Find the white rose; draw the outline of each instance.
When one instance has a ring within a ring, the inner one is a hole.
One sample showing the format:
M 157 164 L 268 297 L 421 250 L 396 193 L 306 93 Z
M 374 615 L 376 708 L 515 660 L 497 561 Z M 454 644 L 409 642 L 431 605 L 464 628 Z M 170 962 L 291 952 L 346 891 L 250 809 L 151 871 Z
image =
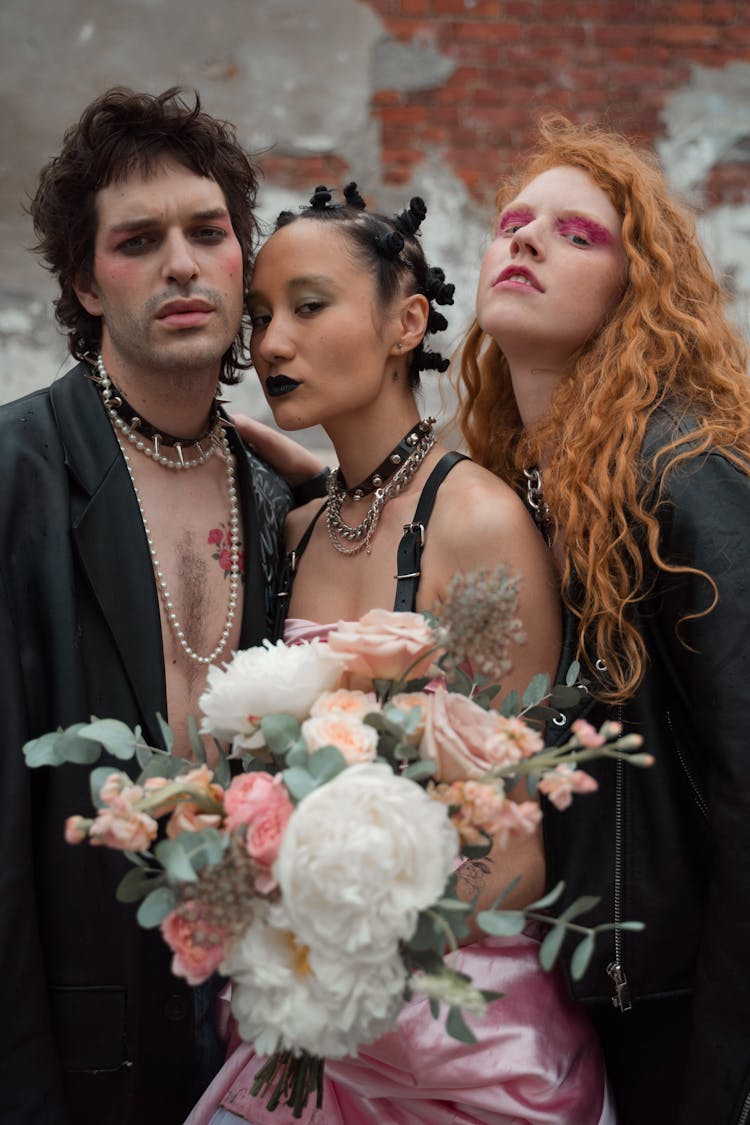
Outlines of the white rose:
M 271 714 L 280 713 L 289 714 L 302 721 L 321 692 L 337 688 L 345 667 L 345 661 L 331 652 L 326 642 L 316 639 L 310 642 L 286 646 L 283 641 L 272 642 L 266 641 L 260 646 L 237 652 L 225 667 L 211 666 L 208 671 L 207 687 L 200 697 L 199 703 L 203 716 L 200 732 L 212 734 L 223 740 L 229 740 L 238 735 L 250 735 L 257 729 L 260 719 Z
M 282 904 L 271 909 L 269 922 L 257 917 L 222 964 L 221 971 L 232 977 L 232 1011 L 243 1039 L 253 1043 L 259 1054 L 268 1054 L 278 1047 L 336 1059 L 354 1053 L 361 1044 L 372 1042 L 393 1027 L 402 1005 L 406 974 L 398 952 L 373 965 L 342 957 L 336 944 L 328 952 L 313 951 L 298 943 L 289 926 Z
M 274 869 L 292 928 L 304 944 L 314 949 L 336 951 L 342 956 L 374 961 L 396 948 L 398 941 L 410 938 L 414 931 L 419 912 L 440 898 L 458 852 L 458 839 L 444 806 L 432 800 L 418 784 L 394 774 L 386 764 L 374 762 L 349 767 L 301 800 L 288 822 Z
M 301 725 L 301 733 L 307 749 L 311 754 L 327 745 L 335 746 L 342 754 L 348 765 L 372 760 L 377 756 L 378 734 L 373 727 L 362 722 L 352 715 L 333 712 L 308 719 Z

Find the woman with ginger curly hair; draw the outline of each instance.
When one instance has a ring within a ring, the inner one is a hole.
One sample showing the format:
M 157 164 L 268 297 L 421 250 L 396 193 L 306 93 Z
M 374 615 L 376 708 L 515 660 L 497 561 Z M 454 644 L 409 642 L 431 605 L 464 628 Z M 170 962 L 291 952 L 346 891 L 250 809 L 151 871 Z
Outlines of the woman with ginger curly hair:
M 697 240 L 692 220 L 671 198 L 653 161 L 621 137 L 553 117 L 542 123 L 540 143 L 517 176 L 499 188 L 497 233 L 482 262 L 475 320 L 462 356 L 459 416 L 470 453 L 525 495 L 558 560 L 570 634 L 588 684 L 590 719 L 615 718 L 642 734 L 656 765 L 645 773 L 602 761 L 592 768 L 601 785 L 598 797 L 578 805 L 574 819 L 550 811 L 545 819 L 548 879 L 566 881 L 565 901 L 592 890 L 601 896 L 596 921 L 642 920 L 645 933 L 614 932 L 612 942 L 601 941 L 585 978 L 570 985 L 600 1028 L 622 1123 L 726 1124 L 750 1120 L 750 993 L 745 965 L 750 942 L 750 751 L 746 730 L 750 690 L 742 658 L 747 649 L 750 560 L 750 390 L 746 373 L 747 349 L 725 317 L 723 295 Z

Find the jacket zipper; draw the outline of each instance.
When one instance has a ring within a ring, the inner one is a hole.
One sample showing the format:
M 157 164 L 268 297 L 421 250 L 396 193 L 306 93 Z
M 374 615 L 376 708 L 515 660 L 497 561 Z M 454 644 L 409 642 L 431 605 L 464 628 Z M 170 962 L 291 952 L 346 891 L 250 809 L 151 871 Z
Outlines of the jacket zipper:
M 750 1092 L 746 1098 L 740 1113 L 737 1123 L 737 1125 L 746 1125 L 750 1117 Z
M 615 764 L 616 773 L 615 782 L 615 839 L 613 907 L 614 917 L 614 960 L 607 966 L 607 972 L 612 982 L 614 990 L 612 1001 L 613 1006 L 621 1012 L 629 1011 L 632 1007 L 627 978 L 622 962 L 622 933 L 620 927 L 622 920 L 622 882 L 623 846 L 624 762 L 619 758 Z M 617 720 L 622 722 L 622 705 L 617 710 Z
M 687 764 L 678 744 L 672 723 L 670 711 L 666 711 L 666 717 L 672 740 L 678 759 L 682 767 L 684 773 L 692 789 L 696 803 L 702 815 L 707 819 L 708 817 L 708 808 L 707 803 Z

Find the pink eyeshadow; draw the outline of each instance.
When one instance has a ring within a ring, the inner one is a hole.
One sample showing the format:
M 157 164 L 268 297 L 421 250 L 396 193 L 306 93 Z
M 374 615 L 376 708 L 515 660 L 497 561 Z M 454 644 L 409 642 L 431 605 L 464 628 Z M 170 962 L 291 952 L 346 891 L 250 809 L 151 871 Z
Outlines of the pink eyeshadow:
M 608 230 L 592 220 L 582 217 L 575 217 L 558 220 L 558 230 L 565 232 L 579 232 L 587 237 L 592 244 L 606 245 L 612 243 L 612 236 Z

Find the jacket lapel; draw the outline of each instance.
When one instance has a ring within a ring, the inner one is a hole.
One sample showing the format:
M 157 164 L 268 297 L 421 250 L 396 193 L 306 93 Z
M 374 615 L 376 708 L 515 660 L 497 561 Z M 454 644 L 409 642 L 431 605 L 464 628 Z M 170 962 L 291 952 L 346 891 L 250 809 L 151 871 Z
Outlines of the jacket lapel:
M 138 702 L 144 734 L 151 741 L 162 742 L 156 728 L 156 711 L 166 717 L 166 694 L 161 633 L 157 594 L 143 525 L 127 470 L 94 384 L 86 377 L 89 368 L 81 364 L 51 388 L 52 405 L 65 450 L 66 463 L 71 479 L 71 524 L 73 541 L 94 596 L 109 627 L 125 675 Z

